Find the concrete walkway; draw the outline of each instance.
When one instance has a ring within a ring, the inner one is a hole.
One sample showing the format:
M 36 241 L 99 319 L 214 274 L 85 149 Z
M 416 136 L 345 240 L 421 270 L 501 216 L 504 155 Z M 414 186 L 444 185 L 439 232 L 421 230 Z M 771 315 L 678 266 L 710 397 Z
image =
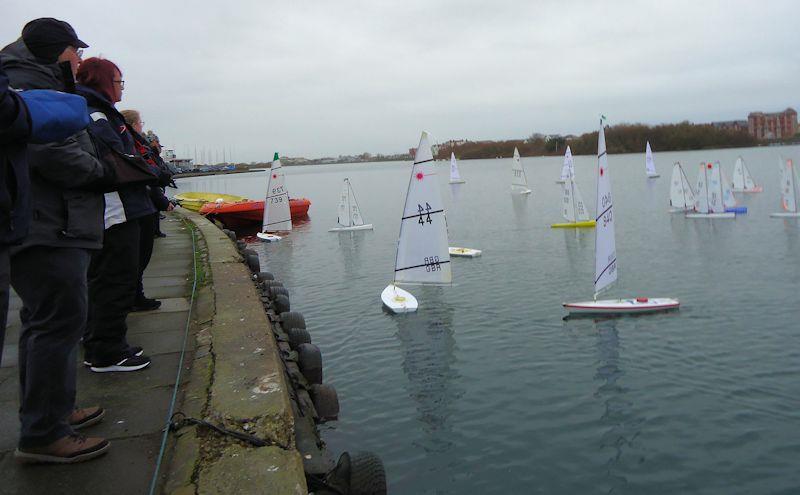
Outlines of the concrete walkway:
M 163 305 L 156 311 L 130 314 L 128 340 L 133 345 L 141 345 L 152 359 L 152 365 L 140 372 L 95 374 L 79 365 L 77 392 L 79 406 L 101 405 L 107 411 L 105 421 L 80 433 L 101 436 L 111 439 L 112 446 L 109 453 L 101 458 L 77 465 L 57 466 L 49 465 L 23 466 L 14 461 L 13 455 L 18 435 L 18 375 L 16 349 L 20 326 L 18 313 L 21 302 L 12 294 L 0 382 L 0 494 L 147 494 L 161 443 L 161 435 L 173 390 L 189 309 L 189 301 L 193 274 L 191 233 L 178 215 L 171 215 L 160 224 L 167 237 L 156 240 L 153 257 L 145 275 L 145 292 L 148 297 L 160 299 Z M 188 351 L 194 350 L 194 335 L 189 336 Z M 191 363 L 192 357 L 189 353 L 186 362 Z

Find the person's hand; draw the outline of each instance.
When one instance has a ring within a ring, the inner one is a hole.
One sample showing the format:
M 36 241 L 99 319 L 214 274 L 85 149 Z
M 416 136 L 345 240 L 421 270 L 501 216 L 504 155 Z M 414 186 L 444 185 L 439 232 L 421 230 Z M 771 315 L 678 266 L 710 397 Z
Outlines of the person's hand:
M 167 211 L 173 211 L 174 209 L 174 205 L 170 202 L 168 205 L 166 212 Z

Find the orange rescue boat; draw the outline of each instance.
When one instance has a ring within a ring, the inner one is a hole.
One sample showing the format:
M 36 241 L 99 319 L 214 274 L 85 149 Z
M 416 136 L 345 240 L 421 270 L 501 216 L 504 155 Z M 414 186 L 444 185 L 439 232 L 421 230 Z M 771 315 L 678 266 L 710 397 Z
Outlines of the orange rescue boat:
M 247 200 L 249 201 L 229 202 L 207 203 L 200 208 L 200 213 L 213 220 L 218 220 L 227 227 L 233 229 L 252 227 L 255 224 L 260 225 L 263 218 L 264 204 L 264 200 L 256 201 Z M 311 202 L 306 198 L 290 198 L 289 202 L 290 206 L 290 213 L 293 221 L 304 219 L 308 216 L 308 212 Z

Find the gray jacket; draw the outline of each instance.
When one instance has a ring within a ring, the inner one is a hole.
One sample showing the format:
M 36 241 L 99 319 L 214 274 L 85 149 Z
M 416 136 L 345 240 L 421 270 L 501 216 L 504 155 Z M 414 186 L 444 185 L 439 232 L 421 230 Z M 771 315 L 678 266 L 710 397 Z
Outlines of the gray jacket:
M 33 246 L 72 247 L 94 249 L 102 248 L 104 203 L 103 194 L 99 192 L 114 178 L 97 159 L 95 147 L 85 130 L 61 142 L 28 146 L 27 155 L 30 170 L 32 206 L 32 215 L 29 233 L 21 246 L 14 248 L 13 252 Z M 63 90 L 64 86 L 57 65 L 42 64 L 33 56 L 20 38 L 0 51 L 0 62 L 8 77 L 11 86 L 17 89 L 50 89 Z

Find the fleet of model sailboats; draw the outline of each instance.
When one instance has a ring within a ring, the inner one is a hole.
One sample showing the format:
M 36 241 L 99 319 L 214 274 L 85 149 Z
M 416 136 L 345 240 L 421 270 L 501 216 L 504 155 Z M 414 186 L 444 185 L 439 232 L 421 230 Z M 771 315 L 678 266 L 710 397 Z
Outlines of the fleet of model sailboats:
M 713 219 L 720 218 L 726 219 L 735 218 L 735 213 L 731 212 L 726 212 L 723 202 L 723 188 L 719 162 L 715 164 L 709 163 L 701 163 L 699 169 L 695 199 L 695 205 L 694 212 L 686 214 L 686 217 L 694 219 L 705 218 L 709 218 Z
M 274 233 L 279 232 L 288 232 L 292 230 L 292 224 L 290 210 L 288 190 L 286 188 L 284 175 L 278 153 L 276 151 L 271 165 L 266 197 L 264 207 L 263 219 L 261 232 L 256 234 L 259 239 L 269 242 L 280 240 L 282 237 Z
M 563 307 L 572 315 L 589 314 L 617 314 L 646 313 L 674 309 L 679 307 L 679 301 L 671 298 L 653 298 L 641 297 L 626 299 L 597 300 L 597 295 L 617 280 L 617 259 L 615 241 L 613 198 L 602 118 L 598 135 L 598 151 L 596 213 L 594 298 L 593 300 L 571 303 L 564 303 Z
M 439 189 L 432 151 L 429 142 L 428 134 L 423 131 L 416 152 L 405 200 L 400 226 L 393 280 L 381 293 L 382 304 L 392 313 L 403 313 L 416 311 L 418 307 L 417 299 L 409 292 L 399 287 L 398 284 L 422 285 L 450 285 L 452 277 L 445 212 Z

